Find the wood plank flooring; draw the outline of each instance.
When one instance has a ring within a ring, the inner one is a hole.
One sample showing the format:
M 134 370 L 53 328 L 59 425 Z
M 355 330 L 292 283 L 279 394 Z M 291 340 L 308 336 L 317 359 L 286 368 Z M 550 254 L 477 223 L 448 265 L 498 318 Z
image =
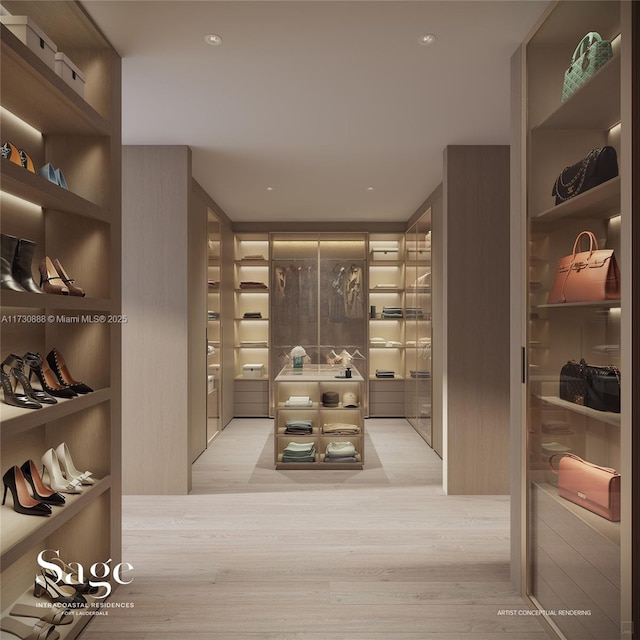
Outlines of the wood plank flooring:
M 367 421 L 367 465 L 363 471 L 274 471 L 271 420 L 235 419 L 194 465 L 193 493 L 188 496 L 125 496 L 124 501 L 124 559 L 135 566 L 133 583 L 119 588 L 111 602 L 133 603 L 134 609 L 115 609 L 91 622 L 81 638 L 86 640 L 543 640 L 548 637 L 535 616 L 498 615 L 499 610 L 522 610 L 528 608 L 509 583 L 509 498 L 445 496 L 441 489 L 441 461 L 403 419 L 371 419 Z

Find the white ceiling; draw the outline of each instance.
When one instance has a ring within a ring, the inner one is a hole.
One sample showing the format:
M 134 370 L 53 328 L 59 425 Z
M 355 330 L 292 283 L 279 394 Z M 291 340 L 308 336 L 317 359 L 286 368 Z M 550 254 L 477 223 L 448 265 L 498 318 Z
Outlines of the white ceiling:
M 442 180 L 442 151 L 449 144 L 509 144 L 509 59 L 548 3 L 523 1 L 252 1 L 84 0 L 85 7 L 123 58 L 123 144 L 188 144 L 193 150 L 193 175 L 233 221 L 348 220 L 394 221 L 407 219 Z M 204 35 L 214 32 L 224 38 L 221 46 L 206 45 Z M 427 32 L 438 36 L 431 46 L 420 45 L 419 37 Z

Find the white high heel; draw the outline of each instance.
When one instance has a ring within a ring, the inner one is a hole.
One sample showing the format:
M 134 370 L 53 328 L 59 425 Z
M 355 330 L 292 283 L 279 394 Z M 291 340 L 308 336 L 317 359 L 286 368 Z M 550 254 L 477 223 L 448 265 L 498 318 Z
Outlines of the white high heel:
M 64 473 L 67 480 L 76 479 L 80 481 L 82 485 L 91 485 L 95 484 L 95 480 L 91 478 L 92 472 L 88 471 L 80 472 L 74 465 L 68 446 L 64 443 L 59 444 L 55 451 Z
M 71 494 L 77 494 L 82 493 L 82 484 L 80 480 L 73 478 L 68 480 L 64 478 L 56 452 L 51 448 L 42 456 L 43 472 L 46 467 L 49 477 L 49 486 L 55 491 Z

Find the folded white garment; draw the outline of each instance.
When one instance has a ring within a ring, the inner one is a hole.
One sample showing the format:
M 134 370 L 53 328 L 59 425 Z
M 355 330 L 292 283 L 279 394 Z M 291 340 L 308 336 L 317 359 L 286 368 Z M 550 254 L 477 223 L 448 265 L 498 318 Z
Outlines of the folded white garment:
M 356 451 L 353 443 L 349 441 L 338 441 L 334 442 L 330 442 L 327 446 L 326 451 L 327 455 L 351 456 L 355 455 Z

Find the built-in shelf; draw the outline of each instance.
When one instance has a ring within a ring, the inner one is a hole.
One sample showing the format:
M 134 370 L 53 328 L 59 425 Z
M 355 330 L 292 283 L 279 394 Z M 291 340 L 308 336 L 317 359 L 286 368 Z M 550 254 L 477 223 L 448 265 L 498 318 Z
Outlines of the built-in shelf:
M 582 405 L 578 405 L 562 399 L 556 396 L 545 396 L 534 394 L 540 400 L 550 405 L 568 410 L 573 412 L 613 426 L 620 426 L 621 422 L 621 418 L 620 414 L 616 413 L 600 411 Z
M 0 530 L 2 534 L 2 552 L 0 558 L 0 569 L 3 571 L 35 546 L 43 541 L 50 535 L 111 487 L 111 477 L 107 476 L 90 486 L 84 486 L 82 494 L 65 494 L 66 504 L 61 507 L 52 507 L 52 515 L 47 517 L 29 516 L 15 512 L 9 504 L 13 498 L 7 497 L 7 503 L 2 508 L 2 521 Z
M 596 301 L 574 302 L 561 303 L 545 304 L 535 305 L 536 308 L 555 308 L 578 307 L 596 307 L 611 308 L 620 307 L 620 300 L 608 300 L 606 301 Z
M 98 313 L 96 317 L 88 312 L 95 311 L 109 311 L 112 307 L 112 302 L 108 299 L 74 296 L 70 296 L 47 294 L 40 294 L 28 292 L 19 292 L 7 290 L 2 290 L 0 294 L 0 301 L 3 308 L 45 309 L 52 310 L 86 312 L 78 315 L 77 321 L 71 316 L 65 316 L 64 322 L 69 324 L 98 323 L 108 323 L 108 315 Z M 25 315 L 23 314 L 3 313 L 4 316 Z M 4 320 L 5 326 L 13 320 Z M 106 315 L 103 321 L 100 315 Z

